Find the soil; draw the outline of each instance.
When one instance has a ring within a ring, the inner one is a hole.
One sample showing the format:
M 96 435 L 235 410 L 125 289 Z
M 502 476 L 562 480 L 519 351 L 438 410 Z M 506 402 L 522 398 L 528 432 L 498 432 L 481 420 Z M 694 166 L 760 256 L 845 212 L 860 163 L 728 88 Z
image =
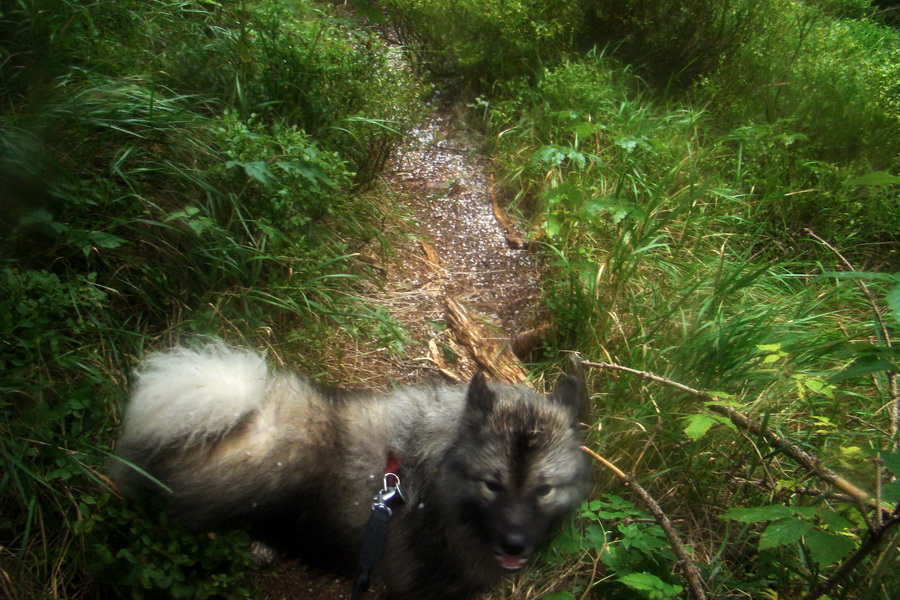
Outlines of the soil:
M 405 337 L 403 359 L 386 352 L 345 350 L 343 364 L 348 380 L 380 386 L 386 382 L 410 381 L 437 377 L 464 382 L 479 367 L 483 368 L 448 323 L 448 301 L 464 306 L 483 341 L 494 341 L 498 349 L 516 334 L 534 327 L 538 319 L 539 276 L 535 259 L 523 245 L 521 233 L 513 231 L 508 219 L 499 210 L 476 138 L 452 123 L 452 110 L 436 107 L 396 153 L 384 180 L 400 209 L 409 212 L 414 235 L 394 245 L 392 259 L 375 258 L 385 272 L 381 287 L 371 289 L 371 304 L 382 307 L 396 320 Z M 294 560 L 278 559 L 256 576 L 264 598 L 273 600 L 344 599 L 350 596 L 352 580 L 321 572 Z M 376 600 L 384 595 L 376 582 L 367 597 Z

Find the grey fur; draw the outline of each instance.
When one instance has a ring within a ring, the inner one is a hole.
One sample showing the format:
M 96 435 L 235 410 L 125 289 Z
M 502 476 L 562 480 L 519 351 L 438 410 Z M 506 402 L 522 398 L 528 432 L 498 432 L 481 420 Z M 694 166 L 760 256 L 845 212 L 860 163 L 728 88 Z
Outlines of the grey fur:
M 583 387 L 576 378 L 566 378 L 548 399 L 522 386 L 488 384 L 478 373 L 467 387 L 438 384 L 396 389 L 384 395 L 323 389 L 293 374 L 271 372 L 260 356 L 216 342 L 197 349 L 178 348 L 148 357 L 139 371 L 116 454 L 141 468 L 172 489 L 171 495 L 127 464 L 117 462 L 111 474 L 126 494 L 159 493 L 173 516 L 197 530 L 246 526 L 257 539 L 327 567 L 352 568 L 374 495 L 380 485 L 389 454 L 397 458 L 407 503 L 395 511 L 380 570 L 393 599 L 465 598 L 496 585 L 505 571 L 519 570 L 533 551 L 587 494 L 590 477 L 575 429 Z

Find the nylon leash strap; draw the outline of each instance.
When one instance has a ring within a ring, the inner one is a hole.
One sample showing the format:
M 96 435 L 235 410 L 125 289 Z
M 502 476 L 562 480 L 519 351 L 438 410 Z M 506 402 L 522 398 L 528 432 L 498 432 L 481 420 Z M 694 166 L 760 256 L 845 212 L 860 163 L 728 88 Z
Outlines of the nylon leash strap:
M 350 600 L 361 600 L 363 595 L 368 589 L 372 573 L 377 562 L 381 555 L 388 533 L 388 525 L 394 513 L 388 504 L 401 504 L 403 500 L 399 477 L 393 473 L 386 473 L 383 482 L 383 487 L 373 497 L 372 508 L 359 552 L 357 574 Z

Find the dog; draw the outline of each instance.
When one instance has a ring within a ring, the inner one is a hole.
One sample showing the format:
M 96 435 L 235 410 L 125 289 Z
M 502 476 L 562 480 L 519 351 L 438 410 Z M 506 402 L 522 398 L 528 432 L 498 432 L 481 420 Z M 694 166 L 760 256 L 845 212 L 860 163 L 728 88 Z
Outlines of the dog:
M 392 600 L 468 598 L 497 585 L 505 574 L 521 571 L 534 551 L 585 498 L 590 488 L 589 466 L 580 446 L 577 422 L 585 387 L 578 377 L 567 375 L 547 398 L 523 386 L 488 383 L 480 372 L 466 385 L 433 384 L 398 388 L 383 394 L 321 387 L 295 374 L 271 370 L 261 354 L 213 341 L 194 347 L 177 347 L 148 356 L 136 372 L 111 475 L 128 497 L 149 494 L 161 498 L 173 518 L 199 532 L 244 526 L 256 540 L 327 569 L 353 570 L 371 511 L 373 495 L 382 487 L 387 471 L 397 474 L 405 503 L 395 508 L 378 570 Z

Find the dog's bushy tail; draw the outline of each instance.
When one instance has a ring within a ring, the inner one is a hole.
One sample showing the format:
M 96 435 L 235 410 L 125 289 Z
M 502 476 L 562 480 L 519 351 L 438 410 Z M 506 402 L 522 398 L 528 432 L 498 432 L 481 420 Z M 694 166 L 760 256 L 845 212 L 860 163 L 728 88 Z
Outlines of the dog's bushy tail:
M 228 346 L 220 341 L 214 341 L 195 348 L 179 347 L 149 355 L 141 364 L 136 374 L 133 391 L 125 412 L 123 432 L 119 443 L 120 447 L 159 448 L 177 440 L 182 447 L 189 447 L 194 440 L 222 434 L 232 428 L 249 413 L 261 407 L 265 399 L 270 374 L 264 358 L 257 353 Z

